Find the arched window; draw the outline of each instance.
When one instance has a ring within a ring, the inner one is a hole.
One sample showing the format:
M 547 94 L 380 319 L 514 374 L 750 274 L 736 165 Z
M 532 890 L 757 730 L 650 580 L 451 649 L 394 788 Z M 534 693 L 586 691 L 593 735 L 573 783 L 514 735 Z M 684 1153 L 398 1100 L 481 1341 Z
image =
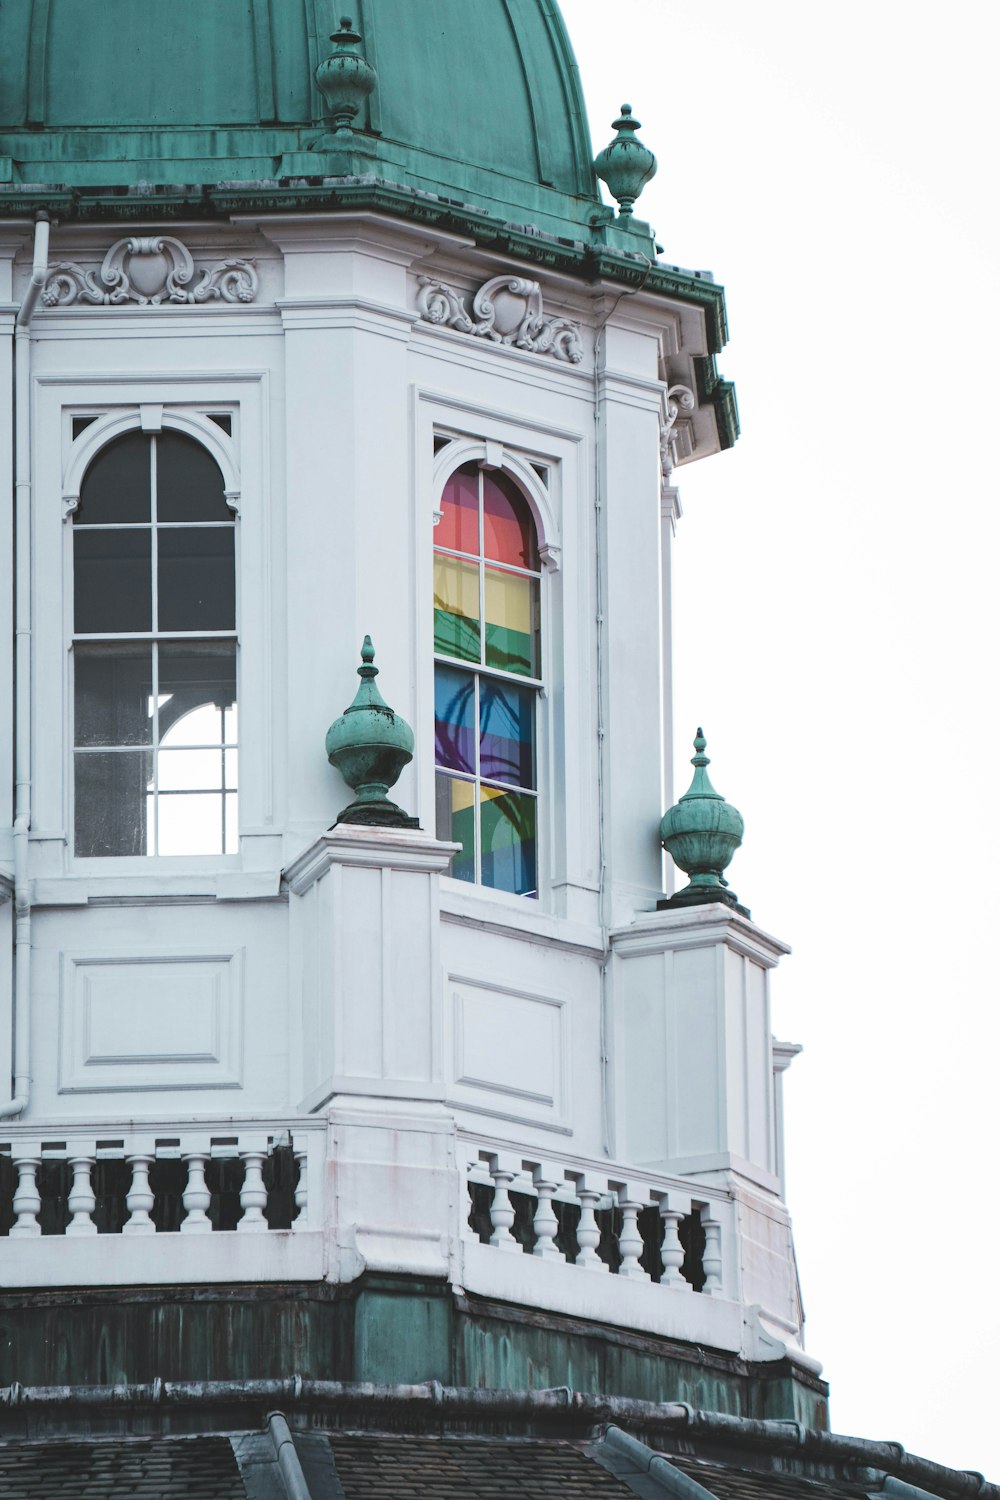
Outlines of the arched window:
M 455 472 L 445 486 L 435 538 L 435 685 L 438 836 L 463 845 L 451 864 L 454 877 L 523 895 L 537 895 L 537 792 L 536 701 L 541 682 L 539 615 L 540 576 L 536 530 L 525 496 L 507 475 L 468 463 Z
M 219 854 L 237 851 L 237 785 L 235 520 L 225 500 L 222 474 L 212 456 L 194 440 L 166 430 L 156 434 L 132 432 L 103 448 L 86 471 L 73 521 L 74 579 L 73 593 L 75 852 L 78 856 Z

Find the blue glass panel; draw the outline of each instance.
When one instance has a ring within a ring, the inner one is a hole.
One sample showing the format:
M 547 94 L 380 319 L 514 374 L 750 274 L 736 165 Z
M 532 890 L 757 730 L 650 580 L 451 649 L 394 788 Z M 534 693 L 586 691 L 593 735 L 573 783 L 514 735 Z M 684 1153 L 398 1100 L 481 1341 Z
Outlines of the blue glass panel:
M 483 778 L 531 788 L 535 786 L 534 706 L 535 693 L 533 689 L 520 687 L 483 676 L 480 680 L 480 773 Z
M 456 669 L 438 666 L 435 670 L 435 700 L 436 764 L 449 769 L 475 774 L 475 675 Z

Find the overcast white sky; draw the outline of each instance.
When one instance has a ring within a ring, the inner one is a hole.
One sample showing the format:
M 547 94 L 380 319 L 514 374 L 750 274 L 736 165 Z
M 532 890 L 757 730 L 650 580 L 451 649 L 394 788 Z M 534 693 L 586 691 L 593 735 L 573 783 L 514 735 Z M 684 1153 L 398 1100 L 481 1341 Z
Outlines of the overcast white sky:
M 1000 1480 L 997 1113 L 997 854 L 1000 837 L 1000 738 L 997 707 L 1000 529 L 994 431 L 998 401 L 997 69 L 1000 10 L 994 0 L 846 0 L 824 7 L 801 1 L 560 0 L 584 76 L 595 148 L 605 144 L 621 101 L 631 102 L 660 170 L 636 211 L 652 221 L 669 262 L 712 270 L 726 286 L 732 339 L 719 365 L 736 382 L 744 435 L 734 451 L 680 471 L 683 516 L 675 554 L 678 763 L 703 722 L 717 787 L 744 812 L 748 832 L 729 875 L 757 921 L 795 947 L 775 978 L 776 1032 L 807 1047 L 786 1078 L 789 1186 L 812 1352 L 825 1361 L 836 1430 L 902 1441 L 910 1451 Z

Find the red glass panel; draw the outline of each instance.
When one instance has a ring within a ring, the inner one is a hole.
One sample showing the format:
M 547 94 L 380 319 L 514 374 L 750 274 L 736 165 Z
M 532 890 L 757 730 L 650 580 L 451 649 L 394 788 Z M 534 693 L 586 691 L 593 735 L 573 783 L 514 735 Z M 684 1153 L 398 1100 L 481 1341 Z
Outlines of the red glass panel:
M 537 549 L 534 523 L 526 500 L 511 480 L 500 472 L 484 473 L 484 556 L 491 560 L 534 570 L 538 568 Z
M 441 502 L 441 518 L 435 529 L 434 540 L 435 546 L 476 556 L 479 552 L 479 523 L 478 468 L 471 463 L 456 471 L 446 483 Z

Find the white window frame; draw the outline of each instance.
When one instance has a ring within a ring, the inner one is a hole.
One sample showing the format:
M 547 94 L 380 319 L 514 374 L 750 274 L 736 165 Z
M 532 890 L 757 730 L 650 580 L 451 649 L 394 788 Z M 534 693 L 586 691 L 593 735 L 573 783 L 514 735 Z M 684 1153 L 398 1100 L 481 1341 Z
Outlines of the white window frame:
M 32 566 L 33 570 L 32 863 L 43 899 L 50 879 L 70 877 L 86 899 L 87 882 L 98 881 L 95 890 L 152 879 L 156 889 L 201 889 L 206 877 L 237 877 L 244 868 L 260 869 L 272 859 L 280 869 L 280 839 L 274 828 L 272 673 L 269 632 L 272 607 L 268 541 L 270 526 L 263 426 L 264 380 L 260 374 L 230 376 L 211 381 L 171 375 L 137 379 L 77 378 L 45 374 L 35 379 Z M 251 756 L 241 755 L 239 809 L 240 853 L 223 855 L 77 856 L 73 851 L 74 806 L 73 725 L 73 517 L 87 466 L 104 446 L 128 431 L 177 431 L 200 443 L 220 465 L 226 500 L 235 517 L 237 668 L 242 745 L 254 747 Z M 73 419 L 95 417 L 74 440 Z M 230 417 L 231 433 L 227 434 L 211 415 Z
M 435 828 L 433 589 L 434 526 L 445 484 L 452 471 L 471 461 L 506 470 L 522 489 L 534 518 L 543 573 L 540 604 L 542 686 L 536 706 L 538 900 L 445 876 L 441 878 L 444 908 L 526 930 L 549 920 L 548 913 L 569 916 L 588 926 L 597 921 L 598 819 L 580 819 L 579 809 L 596 783 L 596 710 L 592 670 L 594 603 L 591 505 L 587 498 L 589 465 L 586 434 L 529 420 L 523 414 L 463 401 L 431 389 L 415 390 L 414 463 L 418 508 L 416 578 L 420 638 L 429 644 L 418 670 L 417 743 L 430 751 L 418 758 L 419 808 L 422 825 Z M 572 747 L 560 760 L 560 776 L 555 778 L 556 746 L 565 746 L 572 735 Z M 449 438 L 449 445 L 434 454 L 435 438 Z M 573 566 L 561 567 L 564 556 Z
M 87 425 L 77 438 L 72 436 L 81 414 L 71 413 L 70 465 L 63 497 L 71 526 L 76 530 L 79 496 L 94 463 L 127 435 L 137 433 L 146 441 L 152 476 L 158 471 L 150 448 L 162 434 L 176 432 L 193 442 L 202 454 L 215 462 L 223 481 L 223 497 L 233 535 L 233 571 L 234 593 L 238 575 L 237 559 L 239 482 L 231 440 L 220 445 L 208 427 L 227 438 L 224 429 L 206 413 L 165 410 L 158 406 L 140 408 L 138 424 L 130 412 L 87 418 Z M 154 484 L 153 522 L 151 532 L 151 594 L 153 607 L 152 630 L 122 632 L 120 639 L 127 644 L 145 639 L 152 651 L 153 692 L 158 691 L 159 647 L 192 638 L 200 641 L 205 637 L 234 645 L 237 679 L 239 675 L 240 615 L 236 599 L 231 631 L 165 631 L 159 623 L 156 600 L 158 595 L 157 550 L 162 525 L 159 514 L 157 488 Z M 160 785 L 160 754 L 164 749 L 154 697 L 152 756 L 153 783 L 151 792 L 153 840 L 158 844 L 164 807 Z M 75 706 L 70 721 L 75 721 L 78 649 L 94 642 L 115 639 L 106 631 L 94 634 L 75 630 L 75 619 L 71 645 L 74 662 L 70 683 Z M 95 753 L 77 745 L 74 733 L 74 772 L 71 793 L 72 813 L 68 832 L 74 857 L 83 859 L 76 846 L 76 799 L 80 765 L 79 756 Z M 228 754 L 220 748 L 220 765 L 224 782 Z M 74 555 L 71 586 L 74 596 L 77 585 L 76 559 Z M 225 416 L 232 428 L 235 415 L 218 413 Z M 239 800 L 236 792 L 237 818 Z
M 456 464 L 448 455 L 463 444 L 452 441 L 439 455 L 444 478 L 438 492 L 438 507 L 450 480 L 458 470 L 475 465 L 480 479 L 480 515 L 479 552 L 475 559 L 479 588 L 479 615 L 481 635 L 481 657 L 479 661 L 466 660 L 434 651 L 435 675 L 438 667 L 468 673 L 475 683 L 474 732 L 477 746 L 475 774 L 450 773 L 444 768 L 438 768 L 435 755 L 436 772 L 471 785 L 476 792 L 474 824 L 474 854 L 475 880 L 458 882 L 484 889 L 503 889 L 486 885 L 482 880 L 482 835 L 478 794 L 481 786 L 497 785 L 495 778 L 483 778 L 480 769 L 479 735 L 481 685 L 484 679 L 507 683 L 514 688 L 531 689 L 533 694 L 534 783 L 529 789 L 503 783 L 510 791 L 532 797 L 535 804 L 535 839 L 536 889 L 530 893 L 505 892 L 527 900 L 539 897 L 541 883 L 540 830 L 544 805 L 540 783 L 541 708 L 546 689 L 545 605 L 542 598 L 546 592 L 545 565 L 550 545 L 543 556 L 544 538 L 538 523 L 539 504 L 528 495 L 523 463 L 518 456 L 508 455 L 505 464 L 494 464 L 481 457 Z M 484 552 L 482 476 L 500 472 L 513 480 L 522 498 L 527 501 L 534 529 L 539 562 L 538 571 L 497 563 L 497 570 L 538 581 L 540 651 L 536 674 L 527 676 L 489 666 L 482 658 L 485 635 L 485 572 L 490 563 Z M 435 556 L 448 556 L 467 563 L 473 560 L 472 554 L 454 553 L 449 549 L 439 552 L 435 544 Z M 442 513 L 439 508 L 435 514 L 435 526 Z

